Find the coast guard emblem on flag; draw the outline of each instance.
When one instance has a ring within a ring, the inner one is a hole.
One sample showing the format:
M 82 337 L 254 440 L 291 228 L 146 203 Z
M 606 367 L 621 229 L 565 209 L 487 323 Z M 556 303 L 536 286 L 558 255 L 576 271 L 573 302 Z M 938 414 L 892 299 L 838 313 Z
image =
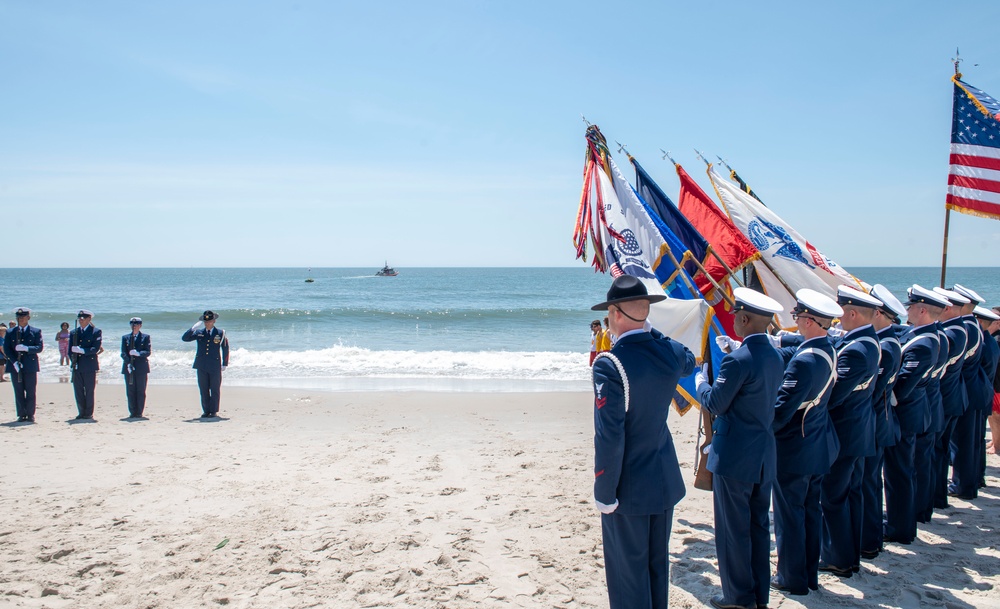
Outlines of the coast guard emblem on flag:
M 624 228 L 620 234 L 623 240 L 612 239 L 609 245 L 608 259 L 614 261 L 622 273 L 641 278 L 655 279 L 655 275 L 643 256 L 643 250 L 634 232 L 628 228 Z
M 758 216 L 748 223 L 747 230 L 749 238 L 758 251 L 764 252 L 776 243 L 782 244 L 771 256 L 778 256 L 798 262 L 811 268 L 815 268 L 803 254 L 801 248 L 784 229 L 763 219 Z

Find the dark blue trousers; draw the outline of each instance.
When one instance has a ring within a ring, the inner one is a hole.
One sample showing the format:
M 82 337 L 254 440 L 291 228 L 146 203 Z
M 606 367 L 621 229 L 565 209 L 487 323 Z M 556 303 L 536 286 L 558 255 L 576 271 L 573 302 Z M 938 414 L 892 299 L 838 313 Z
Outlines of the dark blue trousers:
M 934 448 L 933 461 L 934 472 L 933 509 L 943 509 L 948 507 L 947 493 L 948 489 L 948 475 L 951 462 L 950 445 L 951 439 L 958 420 L 958 416 L 947 416 L 945 422 L 945 428 L 937 437 Z
M 716 474 L 713 478 L 714 521 L 717 553 L 724 600 L 728 603 L 746 606 L 766 605 L 769 597 L 770 575 L 769 555 L 770 551 L 769 510 L 773 482 L 751 483 Z
M 22 371 L 20 374 L 16 372 L 11 373 L 11 380 L 15 398 L 16 416 L 34 418 L 36 410 L 36 395 L 37 373 Z
M 208 371 L 198 370 L 197 375 L 203 413 L 209 415 L 215 415 L 219 410 L 222 375 L 221 371 Z
M 93 370 L 88 371 L 76 370 L 73 374 L 73 382 L 75 399 L 78 410 L 78 414 L 83 417 L 93 417 L 95 405 L 95 395 L 97 371 Z
M 986 487 L 985 477 L 986 465 L 986 441 L 985 437 L 988 420 L 992 410 L 986 412 L 980 411 L 978 421 L 978 427 L 976 432 L 977 446 L 978 473 L 977 478 L 977 489 Z
M 933 494 L 935 483 L 934 478 L 937 468 L 934 462 L 934 451 L 937 438 L 937 432 L 930 431 L 916 435 L 916 439 L 914 459 L 914 467 L 916 477 L 914 495 L 914 507 L 916 522 L 930 523 L 933 509 Z
M 914 506 L 915 480 L 914 459 L 916 440 L 916 434 L 911 432 L 903 432 L 896 445 L 885 449 L 884 456 L 885 505 L 886 516 L 885 536 L 889 541 L 908 544 L 916 537 L 916 524 Z
M 130 417 L 143 417 L 148 377 L 147 372 L 136 371 L 131 374 L 133 383 L 129 385 L 129 376 L 125 375 L 125 384 L 127 396 L 128 409 Z
M 780 583 L 798 594 L 808 593 L 808 589 L 818 589 L 818 567 L 820 555 L 822 524 L 820 501 L 822 475 L 807 475 L 785 474 L 779 471 L 773 490 L 773 503 L 777 560 L 777 575 Z
M 863 476 L 862 487 L 863 509 L 860 551 L 867 552 L 880 552 L 883 548 L 883 519 L 884 515 L 883 502 L 883 480 L 884 448 L 876 446 L 876 455 L 863 458 Z
M 668 606 L 669 568 L 668 546 L 672 523 L 673 509 L 660 514 L 646 515 L 602 514 L 602 530 L 607 584 L 611 609 L 656 608 Z
M 978 490 L 976 440 L 977 420 L 981 418 L 977 410 L 970 406 L 963 415 L 959 417 L 952 435 L 950 446 L 953 468 L 951 483 L 948 491 L 966 498 L 977 498 Z
M 841 455 L 833 464 L 829 473 L 824 476 L 821 485 L 821 502 L 823 514 L 823 534 L 821 552 L 822 559 L 826 564 L 842 569 L 848 569 L 860 564 L 861 533 L 863 505 L 862 495 L 863 457 Z

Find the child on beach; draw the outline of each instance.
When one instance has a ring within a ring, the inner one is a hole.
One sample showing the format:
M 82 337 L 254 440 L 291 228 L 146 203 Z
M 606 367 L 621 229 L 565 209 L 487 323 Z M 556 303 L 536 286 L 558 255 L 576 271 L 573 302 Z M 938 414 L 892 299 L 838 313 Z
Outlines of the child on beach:
M 59 366 L 68 365 L 70 361 L 68 354 L 70 334 L 69 329 L 69 324 L 66 322 L 62 322 L 59 333 L 57 333 L 56 338 L 58 345 L 60 357 Z

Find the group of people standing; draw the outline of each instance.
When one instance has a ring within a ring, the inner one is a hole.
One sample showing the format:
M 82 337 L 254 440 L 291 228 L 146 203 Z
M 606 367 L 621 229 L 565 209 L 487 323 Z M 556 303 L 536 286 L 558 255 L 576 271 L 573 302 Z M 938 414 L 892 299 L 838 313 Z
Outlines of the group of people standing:
M 1000 347 L 992 334 L 1000 329 L 1000 314 L 980 306 L 984 301 L 974 290 L 957 285 L 951 289 L 910 287 L 905 305 L 881 284 L 866 291 L 840 286 L 836 300 L 807 288 L 796 292 L 795 333 L 770 331 L 780 303 L 746 287 L 734 290 L 734 329 L 742 341 L 720 336 L 718 345 L 729 352 L 713 371 L 706 365 L 696 376 L 698 401 L 714 418 L 706 468 L 712 472 L 716 546 L 723 592 L 710 601 L 718 609 L 766 608 L 771 589 L 799 596 L 818 589 L 821 570 L 846 579 L 860 570 L 861 560 L 876 559 L 886 543 L 910 544 L 916 538 L 918 523 L 929 523 L 934 510 L 947 508 L 949 496 L 972 501 L 985 483 L 985 426 L 994 402 L 994 384 Z M 617 277 L 605 301 L 594 309 L 610 311 L 611 329 L 619 337 L 611 351 L 596 358 L 593 367 L 595 398 L 595 501 L 602 514 L 607 578 L 612 607 L 667 607 L 667 543 L 673 506 L 685 494 L 666 420 L 667 404 L 678 379 L 691 372 L 694 356 L 678 343 L 643 325 L 651 302 L 657 301 L 636 278 Z M 773 504 L 777 571 L 771 574 L 769 512 Z
M 5 358 L 5 371 L 11 374 L 18 422 L 34 423 L 36 411 L 36 389 L 39 370 L 38 355 L 44 348 L 41 329 L 29 325 L 32 310 L 22 307 L 15 310 L 16 322 L 3 336 L 2 351 Z M 77 315 L 77 326 L 70 332 L 65 322 L 57 338 L 60 342 L 60 356 L 68 359 L 77 410 L 76 421 L 94 421 L 95 393 L 100 365 L 98 356 L 103 350 L 103 331 L 93 325 L 93 312 L 81 309 Z M 222 374 L 229 362 L 229 344 L 225 332 L 214 325 L 218 315 L 211 311 L 205 311 L 194 326 L 183 334 L 182 341 L 199 343 L 193 366 L 197 371 L 203 418 L 218 417 Z M 131 331 L 122 336 L 120 354 L 122 360 L 121 373 L 125 379 L 129 419 L 144 419 L 147 382 L 150 371 L 149 358 L 152 352 L 150 335 L 142 332 L 142 318 L 132 317 L 129 322 Z

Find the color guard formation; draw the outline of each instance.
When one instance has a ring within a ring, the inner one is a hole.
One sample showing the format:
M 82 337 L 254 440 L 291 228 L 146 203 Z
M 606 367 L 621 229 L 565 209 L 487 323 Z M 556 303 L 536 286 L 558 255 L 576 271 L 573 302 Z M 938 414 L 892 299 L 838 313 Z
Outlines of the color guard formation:
M 716 548 L 723 591 L 709 601 L 719 609 L 760 609 L 767 606 L 771 588 L 795 596 L 819 589 L 819 571 L 847 579 L 860 570 L 861 561 L 876 559 L 886 543 L 911 544 L 921 523 L 930 522 L 933 511 L 948 507 L 948 496 L 974 501 L 985 482 L 985 423 L 992 410 L 994 381 L 1000 348 L 989 327 L 1000 318 L 975 291 L 957 284 L 950 289 L 909 287 L 905 305 L 881 284 L 865 292 L 842 285 L 836 300 L 809 289 L 798 290 L 793 315 L 798 331 L 772 333 L 769 324 L 781 305 L 767 296 L 742 287 L 734 290 L 735 329 L 742 341 L 720 336 L 718 345 L 727 351 L 713 380 L 706 369 L 696 375 L 698 402 L 715 417 L 707 461 L 713 482 Z M 629 389 L 647 384 L 660 359 L 635 347 L 657 337 L 656 331 L 623 334 L 604 360 L 595 362 L 595 498 L 602 513 L 610 607 L 666 606 L 664 590 L 642 570 L 655 567 L 623 563 L 627 539 L 605 523 L 623 496 L 634 497 L 636 490 L 679 498 L 674 472 L 646 471 L 631 464 L 651 441 L 673 456 L 673 444 L 662 440 L 665 426 L 635 423 L 670 400 L 662 389 L 655 399 Z M 768 512 L 773 502 L 777 571 L 770 574 Z M 660 377 L 661 386 L 674 386 L 685 365 L 677 360 Z M 676 468 L 676 459 L 663 458 L 663 467 Z
M 17 422 L 35 423 L 37 377 L 39 372 L 38 355 L 44 348 L 41 330 L 29 325 L 32 310 L 22 307 L 15 310 L 17 323 L 3 336 L 2 349 L 5 360 L 5 371 L 10 373 L 15 397 Z M 197 371 L 203 418 L 216 418 L 220 409 L 220 394 L 222 375 L 229 363 L 229 344 L 225 331 L 214 326 L 219 315 L 211 311 L 205 311 L 196 324 L 181 337 L 184 342 L 196 341 L 198 345 L 193 366 Z M 74 420 L 81 422 L 94 421 L 96 401 L 97 374 L 100 368 L 98 356 L 103 350 L 103 332 L 93 325 L 93 312 L 81 309 L 77 315 L 77 326 L 69 335 L 69 355 L 74 396 L 78 413 Z M 122 336 L 120 354 L 122 361 L 121 373 L 125 380 L 129 420 L 144 420 L 147 381 L 150 370 L 149 358 L 152 352 L 150 335 L 141 332 L 142 319 L 133 316 L 130 320 L 131 331 Z

